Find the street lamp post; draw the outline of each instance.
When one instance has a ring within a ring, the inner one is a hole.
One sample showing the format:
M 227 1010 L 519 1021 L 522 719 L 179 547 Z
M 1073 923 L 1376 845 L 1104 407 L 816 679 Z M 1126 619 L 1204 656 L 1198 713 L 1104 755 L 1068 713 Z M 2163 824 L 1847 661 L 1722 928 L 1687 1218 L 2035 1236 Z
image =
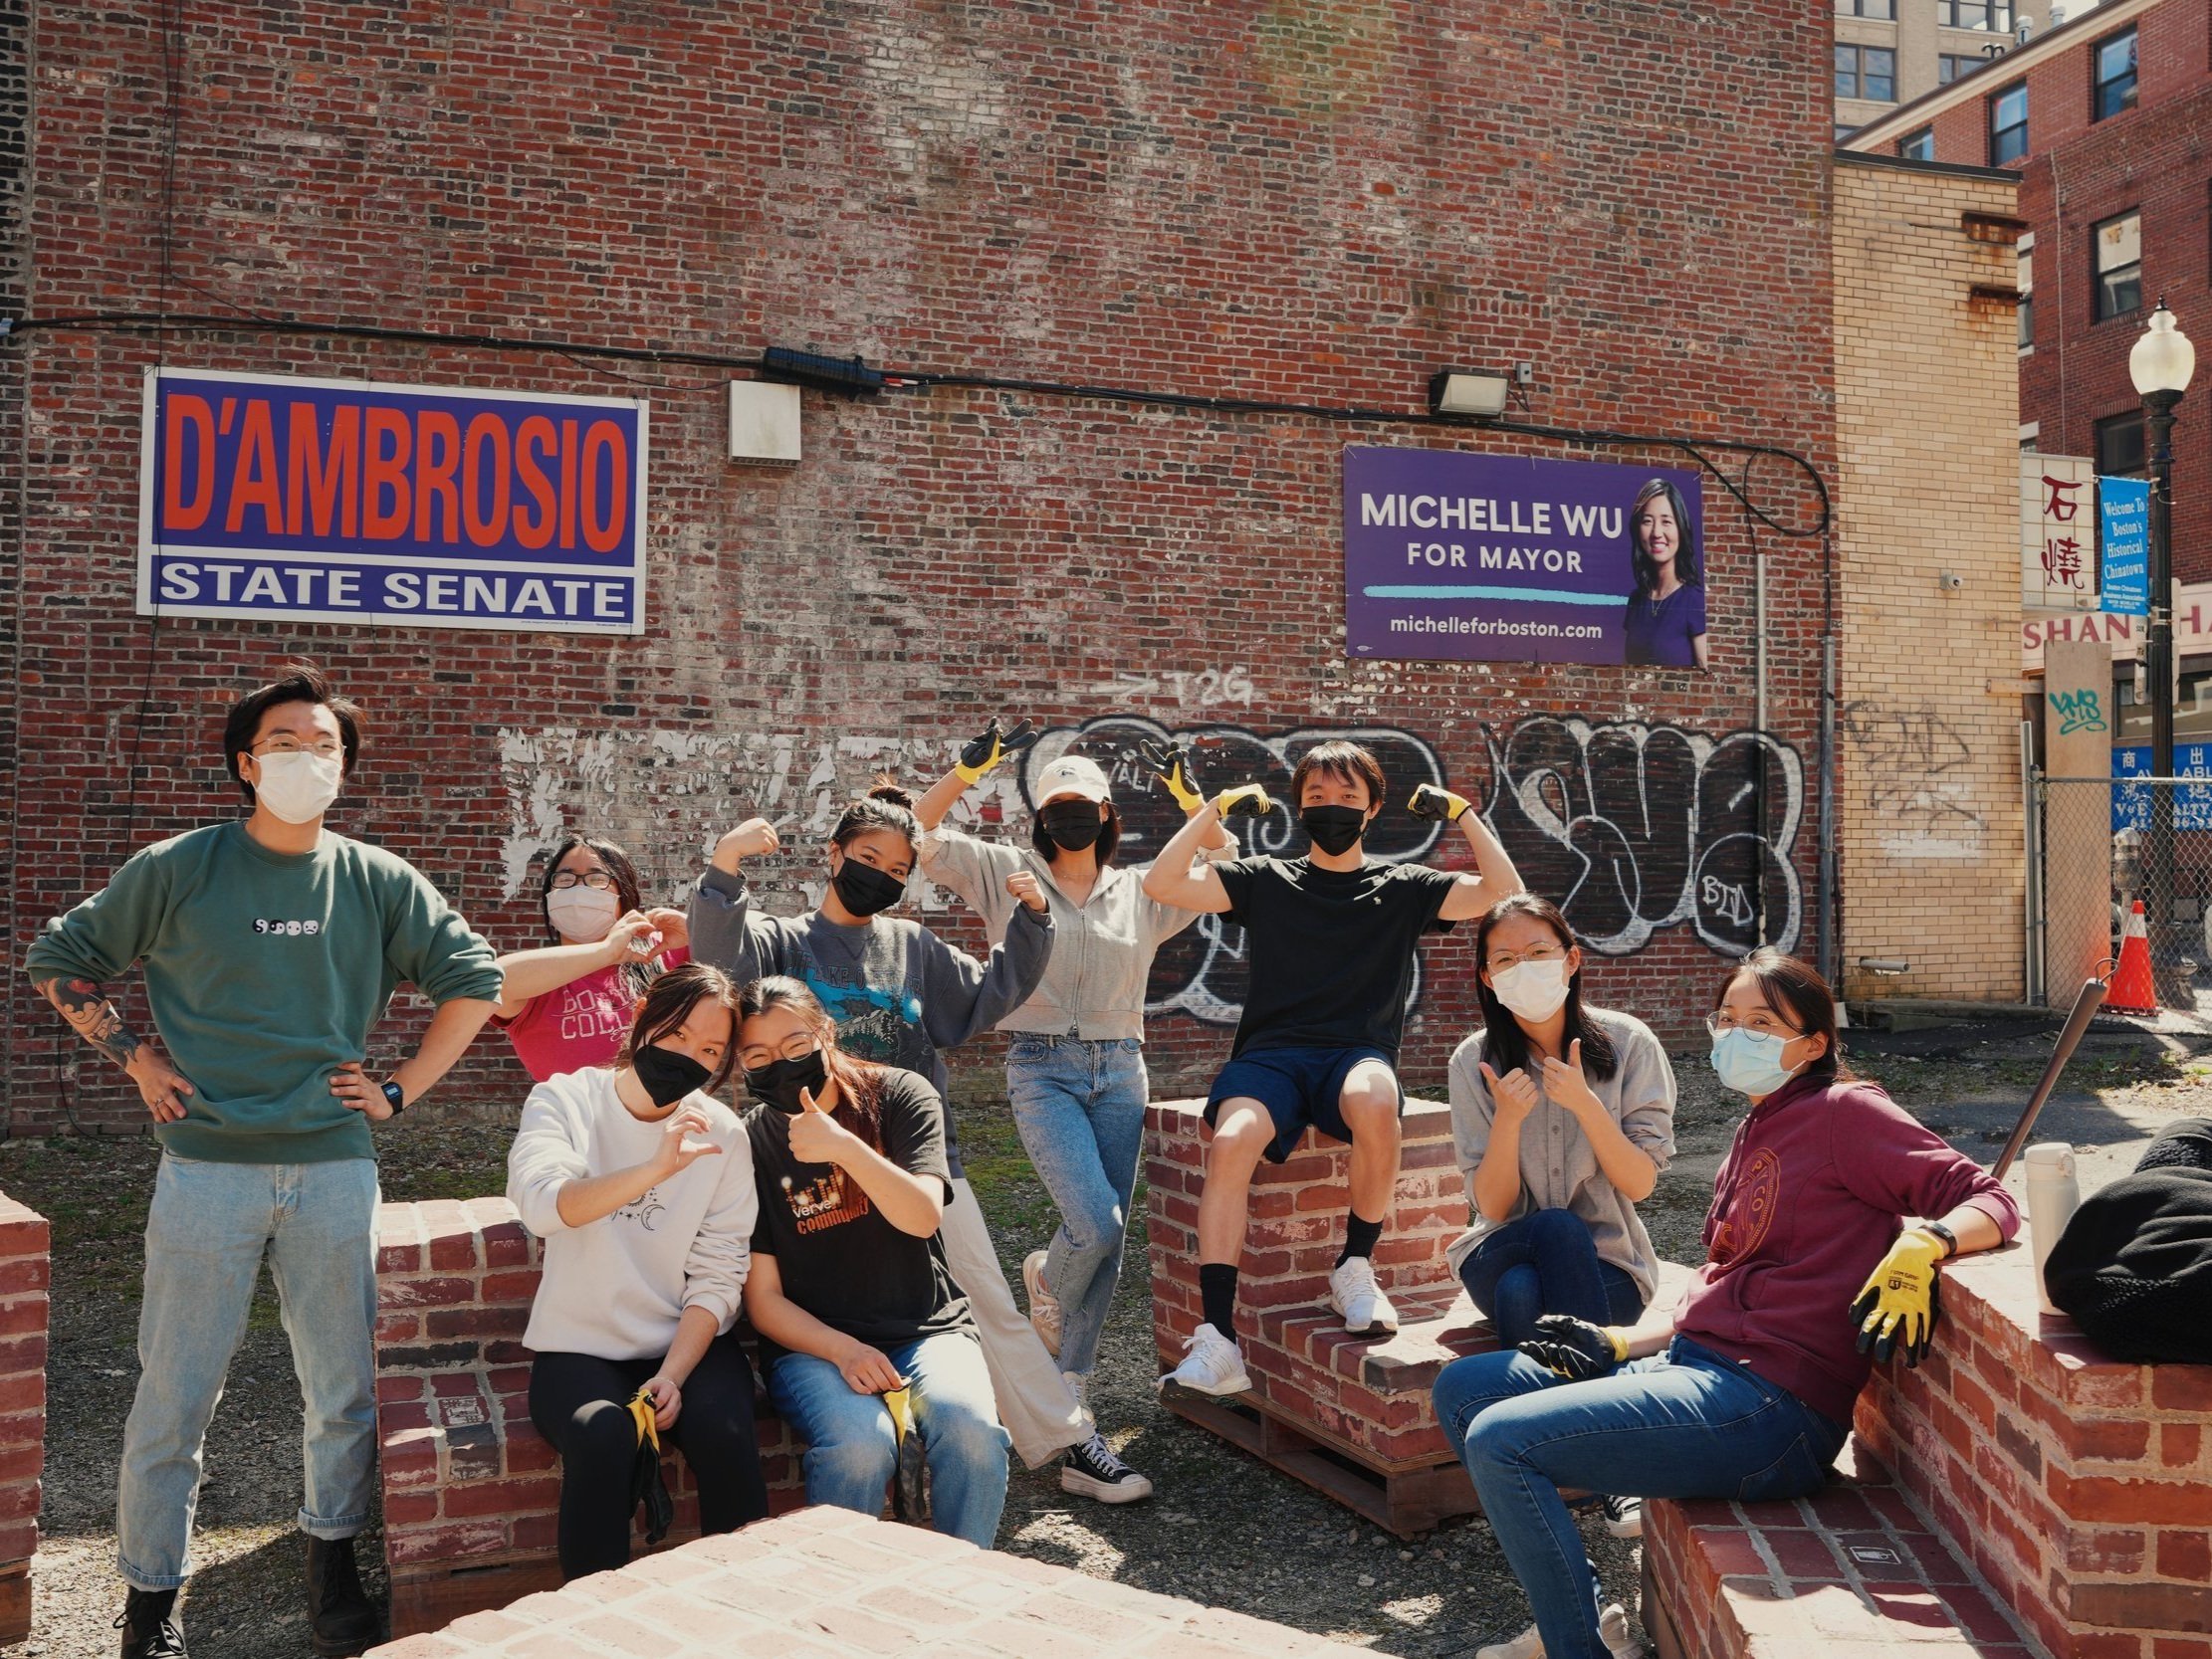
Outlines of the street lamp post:
M 2175 408 L 2187 389 L 2194 367 L 2194 348 L 2161 299 L 2129 354 L 2130 377 L 2144 404 L 2149 485 L 2148 525 L 2149 623 L 2145 659 L 2151 710 L 2151 769 L 2156 778 L 2173 778 L 2174 670 L 2171 559 L 2171 436 Z M 2146 907 L 2155 962 L 2169 974 L 2174 957 L 2174 786 L 2152 785 Z

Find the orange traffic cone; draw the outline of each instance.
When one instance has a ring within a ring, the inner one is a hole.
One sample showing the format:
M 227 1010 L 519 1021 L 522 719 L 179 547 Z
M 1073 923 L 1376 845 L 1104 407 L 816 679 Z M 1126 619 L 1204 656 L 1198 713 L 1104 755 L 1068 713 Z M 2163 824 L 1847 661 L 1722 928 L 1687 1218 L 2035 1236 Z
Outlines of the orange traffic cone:
M 2159 1010 L 2148 946 L 2143 904 L 2136 900 L 2124 925 L 2118 961 L 2103 1005 L 2107 1011 L 2141 1015 L 2155 1015 Z

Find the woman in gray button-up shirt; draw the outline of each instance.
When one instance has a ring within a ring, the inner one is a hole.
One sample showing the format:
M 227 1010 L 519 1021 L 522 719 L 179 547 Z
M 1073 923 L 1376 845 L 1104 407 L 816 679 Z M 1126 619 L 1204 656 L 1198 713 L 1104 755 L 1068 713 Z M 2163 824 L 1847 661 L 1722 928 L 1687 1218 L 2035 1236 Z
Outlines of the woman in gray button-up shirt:
M 1039 769 L 1029 782 L 1036 809 L 1030 849 L 981 840 L 942 824 L 952 804 L 989 766 L 963 762 L 920 801 L 922 871 L 978 911 L 995 940 L 1008 922 L 1006 876 L 1025 869 L 1036 875 L 1049 903 L 1056 942 L 1043 978 L 1028 1000 L 997 1024 L 1011 1036 L 1007 1065 L 1009 1102 L 1022 1141 L 1062 1218 L 1049 1249 L 1032 1252 L 1022 1266 L 1034 1325 L 1078 1388 L 1090 1375 L 1118 1277 L 1149 1089 L 1141 1046 L 1146 985 L 1157 947 L 1195 921 L 1198 913 L 1161 904 L 1143 895 L 1143 868 L 1124 869 L 1111 861 L 1121 830 L 1106 772 L 1088 758 L 1068 754 Z M 1204 805 L 1177 750 L 1162 757 L 1161 774 L 1188 813 Z M 1071 1463 L 1063 1468 L 1063 1487 L 1113 1501 Z M 1216 824 L 1214 857 L 1235 852 L 1230 836 Z M 994 765 L 997 760 L 988 731 L 970 750 Z
M 1502 901 L 1482 918 L 1474 937 L 1485 1028 L 1460 1045 L 1449 1066 L 1449 1088 L 1457 1160 L 1467 1180 L 1471 1226 L 1450 1245 L 1447 1258 L 1506 1348 L 1528 1339 L 1543 1314 L 1568 1314 L 1601 1325 L 1631 1325 L 1656 1290 L 1658 1259 L 1634 1205 L 1651 1192 L 1674 1150 L 1671 1127 L 1675 1088 L 1669 1062 L 1650 1028 L 1630 1015 L 1583 1005 L 1580 994 L 1582 954 L 1561 912 L 1547 900 L 1524 894 Z

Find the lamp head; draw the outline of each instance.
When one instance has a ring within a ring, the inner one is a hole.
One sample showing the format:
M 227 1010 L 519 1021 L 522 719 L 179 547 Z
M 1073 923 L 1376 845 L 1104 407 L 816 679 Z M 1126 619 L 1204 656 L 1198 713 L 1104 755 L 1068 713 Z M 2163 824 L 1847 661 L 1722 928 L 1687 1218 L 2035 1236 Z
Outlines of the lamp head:
M 2178 330 L 2175 317 L 2161 299 L 2129 353 L 2129 372 L 2137 394 L 2147 399 L 2162 392 L 2176 398 L 2186 391 L 2193 373 L 2195 352 L 2192 342 Z

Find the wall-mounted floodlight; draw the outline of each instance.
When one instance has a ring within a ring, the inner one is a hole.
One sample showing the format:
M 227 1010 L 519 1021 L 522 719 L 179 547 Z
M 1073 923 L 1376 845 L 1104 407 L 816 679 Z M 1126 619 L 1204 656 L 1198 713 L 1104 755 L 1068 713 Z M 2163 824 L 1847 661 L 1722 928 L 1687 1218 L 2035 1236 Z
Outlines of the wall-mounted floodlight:
M 1507 402 L 1510 381 L 1506 375 L 1472 371 L 1442 370 L 1434 375 L 1430 384 L 1430 400 L 1433 413 L 1482 420 L 1496 419 L 1503 413 Z

